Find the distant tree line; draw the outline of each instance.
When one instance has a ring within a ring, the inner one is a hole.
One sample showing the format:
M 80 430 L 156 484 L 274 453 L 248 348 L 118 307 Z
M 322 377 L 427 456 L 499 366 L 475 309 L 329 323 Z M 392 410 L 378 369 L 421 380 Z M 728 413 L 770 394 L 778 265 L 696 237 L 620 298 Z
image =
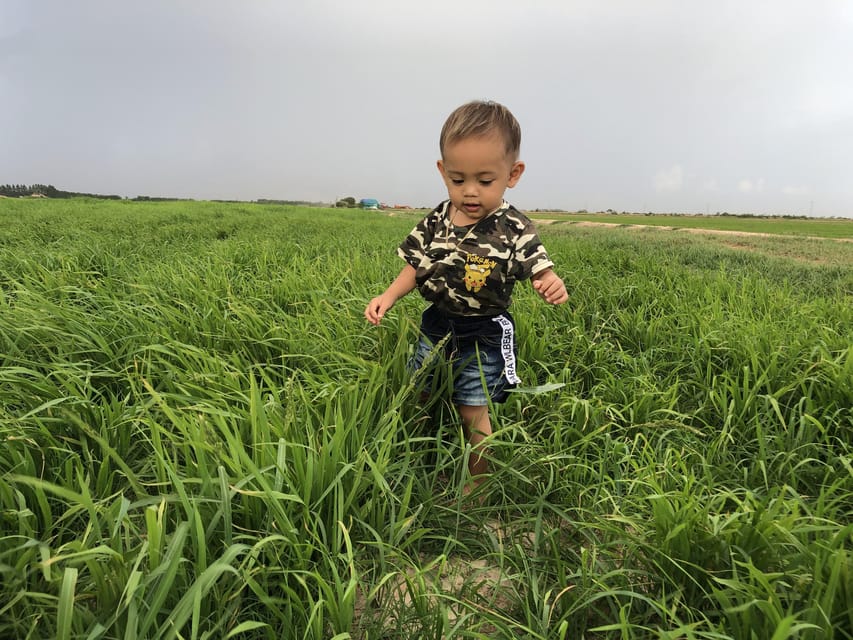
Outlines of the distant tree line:
M 0 195 L 10 197 L 27 197 L 40 195 L 51 198 L 61 198 L 86 197 L 115 200 L 120 200 L 122 196 L 73 192 L 58 189 L 52 185 L 36 184 L 29 185 L 19 184 L 5 184 L 0 186 Z
M 328 203 L 299 200 L 288 200 L 274 199 L 260 198 L 254 201 L 258 204 L 290 205 L 288 206 L 328 206 Z
M 134 198 L 130 199 L 134 201 L 155 202 L 163 202 L 186 201 L 194 201 L 193 199 L 187 198 L 168 197 L 158 196 L 145 196 L 139 195 Z
M 52 185 L 38 184 L 27 185 L 23 184 L 2 184 L 0 188 L 0 196 L 17 198 L 22 197 L 42 196 L 50 198 L 62 198 L 85 197 L 101 199 L 118 200 L 124 199 L 121 196 L 79 192 L 61 190 Z M 261 198 L 253 202 L 261 204 L 316 206 L 328 206 L 328 203 L 314 202 L 299 200 L 286 200 Z M 162 202 L 193 201 L 193 198 L 185 198 L 158 196 L 139 195 L 128 200 L 144 202 Z M 245 203 L 245 200 L 224 200 L 212 200 L 213 202 L 232 203 Z M 351 197 L 352 206 L 355 206 L 355 200 Z

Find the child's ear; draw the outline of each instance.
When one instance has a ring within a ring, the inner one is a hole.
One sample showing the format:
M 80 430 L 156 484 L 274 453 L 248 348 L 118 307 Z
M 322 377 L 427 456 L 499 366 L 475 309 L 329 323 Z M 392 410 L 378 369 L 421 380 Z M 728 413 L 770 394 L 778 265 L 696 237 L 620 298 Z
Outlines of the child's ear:
M 436 165 L 443 179 L 446 177 L 445 174 L 443 163 L 443 161 L 439 159 L 438 161 L 437 159 Z
M 518 182 L 525 169 L 525 164 L 520 161 L 516 161 L 513 165 L 511 169 L 509 179 L 507 185 L 510 188 L 514 187 Z

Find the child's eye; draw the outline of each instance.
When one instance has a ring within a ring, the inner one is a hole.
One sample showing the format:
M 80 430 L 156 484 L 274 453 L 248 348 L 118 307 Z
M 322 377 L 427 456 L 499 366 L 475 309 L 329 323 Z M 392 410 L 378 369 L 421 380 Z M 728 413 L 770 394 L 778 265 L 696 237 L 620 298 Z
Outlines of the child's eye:
M 460 179 L 452 179 L 453 184 L 458 185 L 459 185 L 463 184 L 464 180 Z
M 480 180 L 480 184 L 484 186 L 488 186 L 494 181 L 490 179 L 491 180 Z

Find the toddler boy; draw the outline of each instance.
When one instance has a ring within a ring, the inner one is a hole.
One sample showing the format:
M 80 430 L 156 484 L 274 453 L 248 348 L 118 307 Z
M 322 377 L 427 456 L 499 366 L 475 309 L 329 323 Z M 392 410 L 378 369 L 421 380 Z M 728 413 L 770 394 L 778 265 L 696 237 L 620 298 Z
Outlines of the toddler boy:
M 507 390 L 520 383 L 516 370 L 517 351 L 514 322 L 508 310 L 515 281 L 529 278 L 538 294 L 549 304 L 562 304 L 569 298 L 564 283 L 557 275 L 530 219 L 503 200 L 505 190 L 517 184 L 526 167 L 519 158 L 521 132 L 518 122 L 507 108 L 494 102 L 473 101 L 458 108 L 447 118 L 440 135 L 440 159 L 436 163 L 450 197 L 422 219 L 397 250 L 406 264 L 390 286 L 367 304 L 364 315 L 375 326 L 395 302 L 416 288 L 431 305 L 422 314 L 419 344 L 410 366 L 416 372 L 436 345 L 444 339 L 445 353 L 453 363 L 453 398 L 472 448 L 468 469 L 475 485 L 482 480 L 488 466 L 480 443 L 492 433 L 488 404 L 507 400 Z

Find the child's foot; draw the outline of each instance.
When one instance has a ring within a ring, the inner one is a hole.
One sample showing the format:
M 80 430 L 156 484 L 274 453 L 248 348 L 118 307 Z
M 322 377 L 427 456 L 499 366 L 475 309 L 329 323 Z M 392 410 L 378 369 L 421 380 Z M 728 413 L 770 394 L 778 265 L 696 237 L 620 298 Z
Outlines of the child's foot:
M 482 486 L 489 476 L 486 475 L 478 475 L 480 476 L 475 476 L 463 485 L 462 490 L 462 497 L 466 499 L 472 498 L 476 501 L 478 505 L 482 506 L 485 502 L 486 494 L 480 490 Z

